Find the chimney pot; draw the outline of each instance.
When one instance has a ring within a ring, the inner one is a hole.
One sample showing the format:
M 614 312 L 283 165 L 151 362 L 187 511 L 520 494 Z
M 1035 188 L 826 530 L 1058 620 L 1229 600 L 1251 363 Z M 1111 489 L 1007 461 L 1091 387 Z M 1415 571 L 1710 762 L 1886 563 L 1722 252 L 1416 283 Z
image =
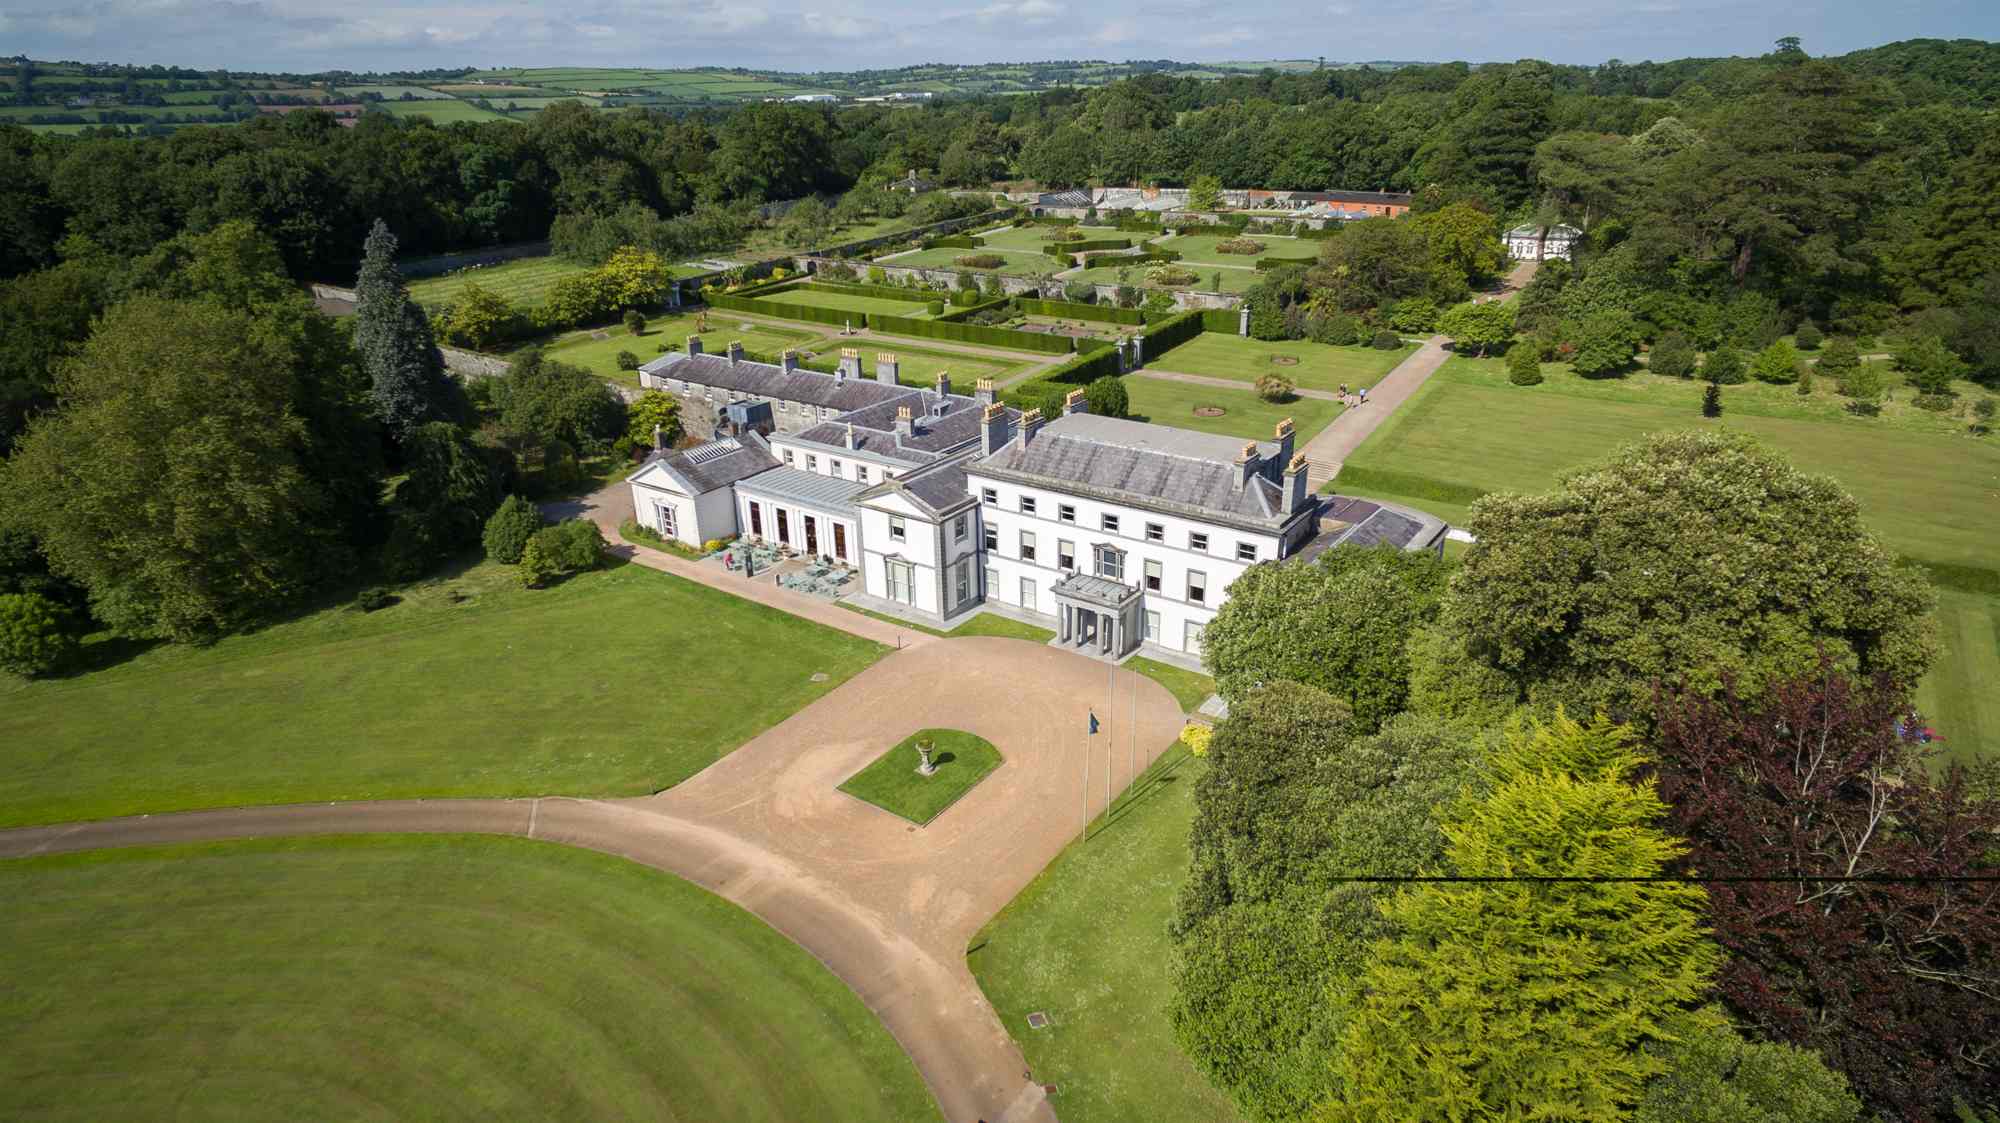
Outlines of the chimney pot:
M 899 439 L 913 435 L 914 431 L 913 410 L 908 406 L 898 406 L 895 423 L 895 432 Z
M 951 387 L 948 371 L 941 370 L 938 374 L 936 380 L 936 392 L 941 397 L 949 396 Z
M 731 340 L 727 347 L 728 360 L 733 364 L 740 361 L 742 358 L 744 349 L 740 340 Z
M 1019 421 L 1017 441 L 1020 448 L 1024 448 L 1033 440 L 1043 422 L 1043 418 L 1039 408 L 1031 408 L 1022 414 Z
M 689 356 L 697 356 L 704 353 L 703 341 L 699 335 L 690 335 L 685 342 L 686 352 Z
M 1062 412 L 1065 416 L 1075 414 L 1088 412 L 1088 405 L 1084 391 L 1080 389 L 1073 389 L 1066 394 Z
M 996 400 L 995 382 L 990 378 L 981 378 L 976 381 L 974 397 L 977 402 L 983 405 L 992 406 Z

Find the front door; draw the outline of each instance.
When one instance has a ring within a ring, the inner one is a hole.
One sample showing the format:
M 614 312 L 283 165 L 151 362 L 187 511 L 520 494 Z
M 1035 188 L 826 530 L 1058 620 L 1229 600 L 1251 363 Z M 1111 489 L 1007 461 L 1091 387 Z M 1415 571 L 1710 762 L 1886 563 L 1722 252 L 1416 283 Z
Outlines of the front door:
M 886 566 L 890 599 L 904 603 L 913 603 L 913 569 L 908 563 L 895 560 L 887 560 Z
M 812 516 L 804 516 L 804 527 L 805 551 L 808 556 L 816 556 L 818 552 L 816 519 Z
M 776 525 L 778 540 L 782 545 L 790 545 L 789 523 L 787 516 L 787 511 L 783 508 L 774 508 L 774 521 Z
M 841 561 L 849 561 L 846 547 L 845 524 L 837 521 L 833 526 L 834 555 Z

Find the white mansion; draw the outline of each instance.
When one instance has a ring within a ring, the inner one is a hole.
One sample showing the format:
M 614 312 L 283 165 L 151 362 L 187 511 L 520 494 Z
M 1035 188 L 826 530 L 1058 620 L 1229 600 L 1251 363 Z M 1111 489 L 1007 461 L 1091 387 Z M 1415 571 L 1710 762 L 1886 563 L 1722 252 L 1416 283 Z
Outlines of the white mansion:
M 726 355 L 705 354 L 695 338 L 686 354 L 668 354 L 641 367 L 641 384 L 677 395 L 688 432 L 718 434 L 705 444 L 652 454 L 629 478 L 637 520 L 688 545 L 743 535 L 858 568 L 866 594 L 856 599 L 945 627 L 994 603 L 1049 621 L 1064 641 L 1119 659 L 1146 644 L 1183 657 L 1198 657 L 1201 633 L 1237 576 L 1252 564 L 1309 556 L 1340 541 L 1389 543 L 1408 549 L 1441 549 L 1445 525 L 1419 513 L 1351 500 L 1338 513 L 1311 493 L 1288 420 L 1267 441 L 1255 442 L 1086 413 L 1081 390 L 1070 393 L 1063 416 L 1051 420 L 1000 405 L 986 379 L 970 397 L 953 393 L 943 375 L 933 390 L 897 385 L 893 355 L 879 356 L 876 379 L 862 378 L 858 354 L 847 350 L 833 375 L 801 370 L 789 354 L 777 365 L 749 361 L 734 344 Z

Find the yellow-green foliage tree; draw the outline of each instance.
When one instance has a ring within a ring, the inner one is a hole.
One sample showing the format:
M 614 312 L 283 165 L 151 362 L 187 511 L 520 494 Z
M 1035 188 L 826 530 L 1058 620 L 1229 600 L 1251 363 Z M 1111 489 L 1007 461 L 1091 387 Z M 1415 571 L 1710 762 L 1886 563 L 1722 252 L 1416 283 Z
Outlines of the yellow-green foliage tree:
M 639 308 L 656 306 L 662 301 L 671 282 L 669 271 L 658 253 L 629 246 L 621 246 L 598 271 L 613 304 L 618 307 Z
M 1673 1036 L 1673 1026 L 1705 988 L 1721 957 L 1700 926 L 1705 890 L 1683 882 L 1593 880 L 1652 877 L 1663 872 L 1685 847 L 1655 826 L 1667 810 L 1648 783 L 1633 782 L 1642 761 L 1631 732 L 1600 717 L 1586 727 L 1558 713 L 1551 723 L 1514 728 L 1487 756 L 1493 786 L 1483 796 L 1459 800 L 1445 816 L 1447 873 L 1502 881 L 1430 883 L 1404 890 L 1381 906 L 1398 935 L 1374 943 L 1359 978 L 1335 984 L 1335 1000 L 1354 1006 L 1333 1058 L 1338 1091 L 1317 1113 L 1322 1121 L 1499 1118 L 1615 1121 L 1628 1118 L 1651 1078 L 1667 1071 L 1667 1063 L 1646 1046 Z

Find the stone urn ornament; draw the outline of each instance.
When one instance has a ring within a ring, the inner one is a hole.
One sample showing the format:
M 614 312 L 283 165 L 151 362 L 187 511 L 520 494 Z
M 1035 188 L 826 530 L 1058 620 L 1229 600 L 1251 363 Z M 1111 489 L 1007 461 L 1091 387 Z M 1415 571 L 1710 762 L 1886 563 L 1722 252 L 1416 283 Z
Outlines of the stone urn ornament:
M 920 764 L 917 770 L 921 775 L 928 776 L 933 775 L 937 769 L 931 758 L 934 747 L 931 741 L 919 741 L 916 746 L 920 759 Z

